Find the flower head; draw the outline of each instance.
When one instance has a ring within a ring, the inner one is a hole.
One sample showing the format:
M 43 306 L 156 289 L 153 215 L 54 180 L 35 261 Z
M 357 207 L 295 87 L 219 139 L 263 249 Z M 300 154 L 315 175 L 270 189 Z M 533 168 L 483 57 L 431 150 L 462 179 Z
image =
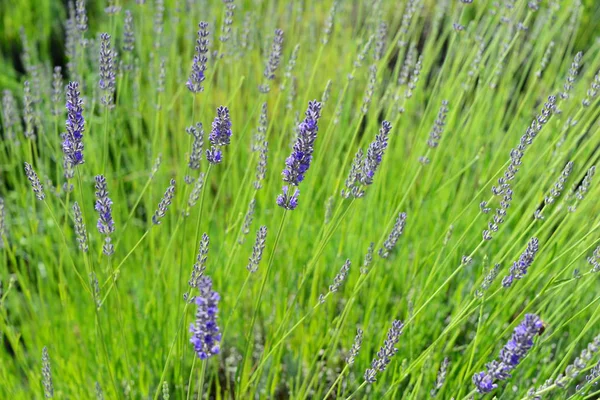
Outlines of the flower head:
M 67 111 L 66 132 L 63 138 L 63 151 L 69 163 L 73 166 L 83 164 L 84 160 L 83 152 L 84 148 L 83 141 L 83 135 L 85 128 L 85 121 L 83 117 L 83 102 L 80 95 L 78 82 L 70 82 L 67 87 L 67 91 L 66 95 L 67 99 L 66 106 Z
M 228 108 L 223 106 L 222 106 L 217 109 L 217 115 L 212 124 L 212 129 L 209 135 L 209 140 L 212 146 L 211 149 L 207 149 L 207 160 L 213 164 L 219 164 L 222 160 L 222 154 L 221 147 L 229 145 L 232 134 L 231 126 L 232 126 Z
M 207 276 L 203 276 L 199 282 L 198 288 L 201 293 L 194 299 L 197 306 L 195 323 L 190 325 L 190 332 L 193 334 L 190 340 L 198 357 L 202 360 L 206 359 L 220 352 L 220 346 L 221 334 L 217 322 L 218 304 L 220 297 L 218 293 L 212 290 L 212 280 Z

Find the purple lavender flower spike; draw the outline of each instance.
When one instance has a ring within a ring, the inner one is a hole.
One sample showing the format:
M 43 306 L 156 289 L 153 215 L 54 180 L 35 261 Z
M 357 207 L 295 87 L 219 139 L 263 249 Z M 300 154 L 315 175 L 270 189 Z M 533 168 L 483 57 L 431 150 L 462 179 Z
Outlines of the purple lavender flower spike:
M 472 380 L 478 392 L 482 394 L 490 392 L 498 386 L 493 382 L 498 381 L 505 380 L 511 377 L 511 371 L 516 368 L 519 363 L 526 355 L 533 345 L 533 339 L 536 335 L 540 334 L 544 325 L 541 319 L 536 314 L 526 314 L 524 320 L 514 329 L 512 337 L 502 349 L 501 349 L 498 360 L 494 360 L 486 365 L 487 372 L 479 372 L 474 375 Z
M 95 209 L 98 212 L 99 216 L 97 224 L 98 231 L 105 236 L 105 242 L 103 246 L 103 253 L 108 256 L 112 255 L 114 252 L 114 247 L 111 242 L 110 234 L 115 230 L 113 217 L 112 216 L 112 206 L 113 202 L 109 197 L 105 176 L 99 175 L 95 177 L 96 198 Z
M 509 275 L 508 275 L 503 279 L 502 284 L 506 289 L 511 286 L 515 279 L 519 280 L 526 275 L 529 267 L 533 262 L 536 254 L 539 248 L 539 242 L 537 238 L 533 237 L 529 242 L 527 247 L 525 251 L 521 254 L 518 260 L 514 262 L 509 271 Z
M 196 53 L 193 60 L 192 67 L 186 86 L 191 92 L 195 94 L 204 90 L 202 84 L 205 79 L 205 75 L 206 65 L 208 60 L 206 56 L 208 52 L 208 38 L 209 34 L 207 22 L 200 22 L 199 25 L 198 36 L 195 48 Z
M 79 165 L 84 163 L 83 150 L 84 150 L 83 139 L 83 135 L 85 128 L 85 121 L 83 117 L 83 102 L 80 95 L 78 82 L 70 82 L 67 87 L 67 91 L 66 95 L 67 99 L 66 106 L 67 110 L 66 131 L 62 145 L 65 156 L 69 163 L 74 166 Z
M 291 154 L 286 160 L 286 166 L 282 173 L 284 182 L 297 187 L 303 180 L 311 162 L 318 130 L 318 121 L 321 115 L 321 103 L 315 100 L 309 102 L 308 108 L 305 114 L 305 118 L 298 126 L 298 135 Z M 296 209 L 299 192 L 297 189 L 291 197 L 287 186 L 283 186 L 283 194 L 279 195 L 277 199 L 277 204 L 281 207 L 291 210 Z
M 195 303 L 197 304 L 196 319 L 195 323 L 190 325 L 190 332 L 193 334 L 190 340 L 198 357 L 202 360 L 204 360 L 220 352 L 220 346 L 221 334 L 217 324 L 218 302 L 221 298 L 217 292 L 212 290 L 212 280 L 207 276 L 203 276 L 200 280 L 198 287 L 200 293 L 195 299 Z
M 217 115 L 212 124 L 212 129 L 209 136 L 209 140 L 212 146 L 210 149 L 207 149 L 207 160 L 212 164 L 219 164 L 222 160 L 222 153 L 221 148 L 230 144 L 230 140 L 232 135 L 231 125 L 232 126 L 228 108 L 223 106 L 222 106 L 217 109 Z

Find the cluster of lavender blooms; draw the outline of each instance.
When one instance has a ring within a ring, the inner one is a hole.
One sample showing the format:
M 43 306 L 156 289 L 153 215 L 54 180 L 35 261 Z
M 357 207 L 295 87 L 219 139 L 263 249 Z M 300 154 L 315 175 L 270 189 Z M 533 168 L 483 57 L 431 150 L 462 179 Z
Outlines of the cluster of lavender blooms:
M 324 303 L 327 296 L 331 293 L 337 292 L 347 278 L 351 264 L 351 262 L 348 258 L 343 265 L 340 270 L 336 275 L 333 282 L 329 287 L 329 291 L 327 295 L 321 294 L 318 299 L 320 304 Z
M 159 203 L 158 207 L 153 216 L 152 219 L 154 225 L 158 225 L 161 223 L 161 219 L 165 216 L 167 212 L 175 193 L 175 185 L 176 183 L 174 179 L 170 179 L 170 184 L 164 193 L 163 197 Z
M 378 352 L 376 357 L 372 360 L 371 367 L 365 371 L 364 376 L 365 381 L 370 384 L 376 382 L 376 376 L 378 372 L 384 372 L 390 362 L 392 357 L 396 354 L 398 350 L 395 346 L 398 342 L 400 337 L 403 332 L 404 325 L 402 321 L 398 320 L 394 320 L 385 340 L 383 345 Z
M 383 258 L 388 258 L 390 253 L 392 252 L 399 238 L 403 233 L 406 222 L 407 214 L 404 212 L 400 212 L 398 216 L 392 229 L 392 230 L 383 244 L 383 248 L 379 249 L 379 256 Z
M 66 105 L 67 112 L 66 127 L 66 133 L 63 134 L 63 142 L 62 146 L 65 156 L 70 164 L 73 166 L 79 165 L 84 163 L 84 157 L 83 152 L 84 148 L 83 141 L 83 134 L 85 130 L 85 121 L 83 117 L 83 101 L 80 96 L 79 85 L 77 82 L 70 82 L 67 87 L 66 96 L 67 100 Z
M 52 376 L 50 361 L 50 357 L 49 356 L 47 347 L 43 347 L 42 352 L 42 382 L 44 390 L 44 394 L 46 398 L 54 398 L 54 390 Z
M 280 29 L 276 29 L 275 34 L 273 40 L 272 49 L 267 63 L 264 72 L 265 83 L 259 86 L 259 90 L 263 93 L 267 93 L 270 91 L 270 87 L 269 82 L 274 80 L 276 71 L 278 67 L 280 62 L 284 39 L 284 32 Z
M 595 273 L 600 272 L 600 246 L 597 246 L 592 255 L 587 258 L 587 260 L 592 267 L 591 272 Z
M 340 192 L 343 198 L 347 198 L 351 197 L 358 198 L 363 197 L 365 192 L 365 188 L 373 183 L 374 176 L 378 168 L 382 161 L 383 156 L 388 145 L 389 135 L 392 127 L 390 123 L 384 120 L 378 134 L 368 148 L 366 156 L 361 148 L 359 149 L 352 164 L 348 177 L 345 182 L 346 188 Z
M 42 201 L 45 199 L 45 195 L 43 187 L 39 178 L 36 172 L 34 171 L 32 166 L 28 162 L 24 162 L 25 173 L 31 185 L 35 195 L 38 200 Z
M 199 249 L 197 254 L 196 261 L 193 266 L 190 278 L 188 284 L 190 287 L 190 292 L 185 293 L 183 296 L 184 300 L 190 303 L 194 301 L 195 297 L 191 294 L 191 290 L 200 288 L 201 279 L 203 276 L 206 269 L 206 265 L 208 257 L 209 247 L 210 241 L 209 236 L 205 233 L 203 233 L 199 246 Z
M 212 124 L 212 129 L 209 135 L 209 140 L 212 146 L 206 152 L 206 159 L 212 164 L 219 164 L 222 160 L 222 152 L 221 147 L 229 145 L 232 134 L 231 126 L 232 126 L 228 107 L 220 106 L 217 110 L 217 115 Z
M 450 363 L 449 364 L 449 360 L 446 356 L 442 362 L 436 378 L 436 381 L 434 386 L 435 387 L 430 390 L 430 395 L 432 398 L 436 396 L 441 388 L 442 388 L 445 382 L 447 374 L 448 367 Z
M 357 328 L 357 332 L 351 348 L 349 351 L 347 356 L 345 360 L 348 366 L 352 366 L 354 364 L 355 360 L 359 353 L 362 344 L 363 338 L 363 330 L 359 328 Z
M 262 225 L 257 232 L 252 254 L 249 259 L 249 263 L 247 267 L 248 271 L 252 273 L 256 272 L 260 263 L 266 245 L 267 227 Z
M 36 139 L 35 128 L 35 118 L 34 101 L 31 89 L 30 81 L 25 81 L 23 91 L 23 110 L 25 126 L 24 135 L 27 139 L 32 140 Z
M 209 34 L 207 22 L 202 21 L 199 24 L 198 36 L 195 48 L 196 53 L 193 58 L 192 69 L 186 84 L 187 88 L 193 93 L 198 93 L 203 91 L 203 87 L 202 84 L 205 79 L 205 72 L 208 59 L 206 55 L 208 52 L 208 38 Z
M 87 237 L 87 233 L 85 225 L 83 218 L 81 209 L 78 203 L 75 201 L 72 208 L 73 210 L 73 214 L 75 225 L 76 240 L 77 240 L 79 249 L 84 253 L 88 251 Z
M 190 327 L 190 332 L 193 334 L 190 340 L 198 357 L 202 360 L 204 360 L 220 352 L 220 346 L 221 334 L 217 322 L 218 304 L 220 297 L 218 293 L 212 289 L 212 280 L 207 276 L 203 276 L 199 279 L 198 286 L 199 294 L 195 299 L 197 310 L 195 316 L 195 321 Z
M 112 214 L 112 201 L 109 197 L 107 188 L 106 179 L 102 174 L 95 177 L 96 198 L 95 209 L 99 215 L 97 226 L 98 231 L 105 236 L 105 242 L 103 246 L 103 253 L 108 256 L 111 256 L 114 252 L 114 247 L 111 242 L 110 234 L 114 232 L 115 229 Z
M 321 115 L 321 103 L 317 101 L 310 101 L 305 115 L 305 119 L 298 125 L 298 135 L 291 154 L 286 160 L 286 166 L 282 173 L 284 182 L 297 187 L 304 179 L 305 174 L 309 168 L 311 162 L 318 130 L 318 121 Z M 299 191 L 297 188 L 292 195 L 287 185 L 282 187 L 283 193 L 278 196 L 276 201 L 279 206 L 288 210 L 294 210 L 298 204 L 298 199 Z
M 495 389 L 498 385 L 494 382 L 505 380 L 511 377 L 511 372 L 517 366 L 527 353 L 533 347 L 533 338 L 540 333 L 544 325 L 541 319 L 536 314 L 526 314 L 524 320 L 515 329 L 511 338 L 500 352 L 498 360 L 494 360 L 486 365 L 487 372 L 480 372 L 475 374 L 472 380 L 478 392 L 483 394 L 488 393 Z
M 539 242 L 537 238 L 533 237 L 528 243 L 527 247 L 523 253 L 520 256 L 518 260 L 514 262 L 509 271 L 509 273 L 502 281 L 502 285 L 506 288 L 510 287 L 513 283 L 515 279 L 518 280 L 527 274 L 528 269 L 533 262 L 537 252 L 539 248 Z
M 510 162 L 502 177 L 498 178 L 498 182 L 499 186 L 492 186 L 492 193 L 497 196 L 504 194 L 509 187 L 509 182 L 514 179 L 522 162 L 522 157 L 524 156 L 526 149 L 530 146 L 537 135 L 548 121 L 551 116 L 556 110 L 556 96 L 549 96 L 547 101 L 544 105 L 539 114 L 534 118 L 524 134 L 520 139 L 519 145 L 511 150 L 510 155 Z
M 101 98 L 101 103 L 109 108 L 114 108 L 114 99 L 116 79 L 116 52 L 111 47 L 111 36 L 106 33 L 102 33 L 100 37 L 99 82 L 99 88 L 103 91 L 103 95 Z

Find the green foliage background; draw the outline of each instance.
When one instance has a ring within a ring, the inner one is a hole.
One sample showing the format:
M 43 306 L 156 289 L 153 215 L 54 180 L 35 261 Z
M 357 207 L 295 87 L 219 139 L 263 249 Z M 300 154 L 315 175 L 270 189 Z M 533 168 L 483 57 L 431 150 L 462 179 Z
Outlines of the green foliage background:
M 77 168 L 73 192 L 64 193 L 60 136 L 66 122 L 62 102 L 59 115 L 52 115 L 51 82 L 53 66 L 66 66 L 64 42 L 67 7 L 57 0 L 0 1 L 0 89 L 12 91 L 22 112 L 23 82 L 29 80 L 42 99 L 34 108 L 39 121 L 36 140 L 7 138 L 4 117 L 0 153 L 0 196 L 4 201 L 4 229 L 0 261 L 0 398 L 24 399 L 43 398 L 41 353 L 45 345 L 50 356 L 55 399 L 95 398 L 99 386 L 106 399 L 164 398 L 164 386 L 174 399 L 205 395 L 209 398 L 428 398 L 444 357 L 451 363 L 437 397 L 461 399 L 474 394 L 471 377 L 493 359 L 526 313 L 537 313 L 548 326 L 508 382 L 501 382 L 493 394 L 502 399 L 521 399 L 550 379 L 542 398 L 597 398 L 593 369 L 599 358 L 596 351 L 564 389 L 553 383 L 600 332 L 598 277 L 587 260 L 600 242 L 600 192 L 597 175 L 581 200 L 573 195 L 600 154 L 599 96 L 582 106 L 600 66 L 600 8 L 595 0 L 542 2 L 538 11 L 529 10 L 526 2 L 419 2 L 405 34 L 401 27 L 408 3 L 382 0 L 371 2 L 339 1 L 329 42 L 321 42 L 333 2 L 237 1 L 230 41 L 218 41 L 225 8 L 221 1 L 164 1 L 163 35 L 155 35 L 157 3 L 117 2 L 133 12 L 136 37 L 134 54 L 122 52 L 123 12 L 107 17 L 102 1 L 88 1 L 88 46 L 76 61 L 85 100 L 85 164 Z M 203 231 L 211 237 L 207 272 L 221 296 L 219 321 L 224 332 L 221 354 L 204 363 L 196 361 L 187 330 L 194 309 L 182 300 Z M 230 107 L 234 135 L 221 164 L 210 169 L 202 200 L 183 217 L 191 187 L 184 183 L 190 146 L 186 127 L 201 121 L 207 135 L 219 104 Z M 513 185 L 514 196 L 505 221 L 490 242 L 481 238 L 500 201 L 489 192 L 508 165 L 510 154 L 549 96 L 561 93 L 576 52 L 584 51 L 574 86 L 527 151 Z M 313 163 L 302 185 L 298 209 L 286 213 L 274 204 L 282 185 L 280 174 L 308 99 L 322 99 L 328 82 L 332 84 L 321 118 Z M 390 145 L 366 197 L 349 201 L 339 196 L 355 153 L 374 139 L 383 118 L 393 122 Z M 97 33 L 109 32 L 123 61 L 136 67 L 117 73 L 117 107 L 107 112 L 99 103 Z M 103 237 L 97 233 L 93 176 L 104 173 L 114 208 L 116 253 L 109 259 L 102 254 Z M 213 34 L 210 47 L 221 56 L 209 58 L 205 91 L 194 96 L 185 87 L 194 50 L 198 21 L 208 21 Z M 362 379 L 395 318 L 407 324 L 390 365 L 371 386 Z M 253 187 L 258 154 L 249 150 L 263 101 L 268 105 L 269 172 L 261 190 Z M 359 270 L 371 241 L 379 251 L 400 211 L 408 213 L 406 228 L 388 260 L 375 255 L 367 275 Z M 258 91 L 276 27 L 286 32 L 282 59 L 269 95 Z M 527 275 L 507 290 L 499 282 L 535 235 L 541 247 Z M 422 68 L 410 97 L 398 81 L 410 43 L 422 57 Z M 77 249 L 71 207 L 75 199 L 82 205 L 89 238 L 88 258 Z M 269 228 L 265 256 L 255 275 L 246 270 L 256 231 L 262 224 Z M 544 220 L 533 218 L 569 160 L 575 165 L 560 199 L 543 208 Z M 152 215 L 172 177 L 178 182 L 175 199 L 161 226 L 152 226 Z M 430 149 L 425 145 L 443 99 L 449 100 L 449 112 L 439 148 Z M 46 189 L 46 200 L 36 201 L 23 170 L 23 162 L 32 163 Z M 353 263 L 344 285 L 321 305 L 319 301 L 347 258 Z M 481 299 L 474 295 L 493 264 L 500 263 L 500 275 Z M 364 332 L 362 347 L 352 367 L 344 361 L 359 326 Z M 369 84 L 371 64 L 377 67 L 374 91 L 366 113 L 360 112 Z M 256 208 L 249 235 L 240 233 L 249 203 L 254 197 Z M 387 23 L 383 58 L 373 59 L 381 22 Z M 100 283 L 100 308 L 96 306 L 90 274 L 93 269 Z M 374 44 L 359 67 L 354 62 L 372 34 Z M 536 76 L 551 40 L 555 45 L 540 76 Z M 286 72 L 295 45 L 300 45 L 296 67 Z M 478 204 L 489 200 L 490 214 L 482 213 Z M 164 59 L 164 91 L 157 91 Z M 480 63 L 475 64 L 481 39 L 485 44 Z M 160 154 L 162 163 L 155 174 L 150 174 Z M 430 164 L 418 162 L 426 154 Z M 241 36 L 248 31 L 246 48 Z

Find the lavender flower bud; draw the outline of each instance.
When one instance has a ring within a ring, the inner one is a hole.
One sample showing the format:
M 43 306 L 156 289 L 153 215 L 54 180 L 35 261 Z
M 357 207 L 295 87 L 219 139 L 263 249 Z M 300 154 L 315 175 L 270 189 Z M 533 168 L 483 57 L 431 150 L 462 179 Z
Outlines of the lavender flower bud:
M 35 195 L 38 200 L 42 201 L 45 199 L 45 195 L 43 187 L 40 181 L 38 176 L 29 163 L 25 162 L 25 172 L 27 177 L 30 182 Z
M 441 141 L 441 134 L 443 133 L 445 126 L 446 115 L 448 111 L 448 100 L 443 100 L 433 127 L 430 133 L 429 140 L 428 138 L 427 145 L 431 148 L 436 148 L 439 144 L 440 139 Z
M 11 91 L 9 90 L 3 90 L 2 107 L 2 119 L 3 125 L 2 125 L 5 137 L 5 139 L 14 141 L 21 129 L 19 121 L 18 107 Z
M 382 161 L 382 158 L 388 145 L 389 136 L 392 126 L 389 122 L 384 120 L 379 131 L 374 140 L 369 147 L 364 161 L 361 179 L 362 184 L 366 186 L 372 184 L 375 173 Z
M 199 121 L 195 126 L 191 126 L 186 129 L 186 131 L 189 135 L 193 136 L 192 148 L 190 153 L 188 165 L 190 169 L 195 170 L 200 169 L 200 162 L 202 158 L 204 132 L 202 124 Z
M 135 45 L 135 35 L 134 31 L 133 18 L 132 14 L 130 10 L 125 10 L 124 24 L 123 37 L 123 51 L 128 52 L 133 52 Z
M 87 233 L 81 210 L 79 204 L 75 201 L 72 208 L 73 210 L 75 225 L 75 229 L 76 237 L 78 244 L 78 246 L 82 252 L 86 253 L 88 250 L 87 237 Z
M 260 149 L 259 156 L 259 160 L 257 164 L 256 171 L 256 178 L 254 182 L 254 186 L 256 190 L 262 188 L 262 181 L 265 179 L 267 170 L 268 148 L 268 142 L 264 141 Z
M 208 235 L 204 232 L 199 245 L 199 249 L 197 255 L 196 262 L 193 266 L 192 272 L 188 284 L 190 287 L 190 291 L 183 296 L 184 300 L 188 302 L 194 302 L 195 297 L 191 295 L 191 290 L 195 288 L 200 289 L 201 281 L 201 277 L 202 278 L 206 269 L 206 265 L 209 249 L 210 240 Z
M 554 203 L 555 199 L 559 197 L 564 188 L 564 185 L 571 173 L 574 165 L 572 161 L 569 161 L 566 165 L 558 179 L 555 183 L 549 194 L 545 198 L 545 204 L 548 205 Z
M 323 36 L 321 39 L 321 43 L 325 46 L 328 42 L 332 31 L 337 8 L 338 6 L 338 0 L 335 0 L 333 3 L 325 23 L 323 31 Z
M 252 273 L 256 272 L 261 261 L 266 242 L 267 230 L 267 226 L 261 226 L 257 232 L 256 239 L 251 257 L 249 259 L 249 263 L 247 267 L 248 271 Z
M 99 175 L 95 177 L 96 198 L 95 209 L 99 213 L 99 218 L 97 224 L 98 231 L 105 236 L 105 243 L 103 246 L 103 253 L 108 256 L 111 256 L 114 252 L 114 247 L 111 242 L 110 234 L 114 232 L 114 223 L 112 215 L 112 201 L 109 197 L 105 176 Z
M 204 184 L 205 173 L 200 173 L 195 183 L 191 193 L 190 194 L 188 201 L 188 208 L 191 208 L 195 206 L 200 197 L 202 188 Z
M 322 95 L 321 102 L 323 106 L 327 103 L 328 99 L 329 99 L 331 90 L 332 82 L 331 80 L 328 80 L 326 84 L 326 86 Z
M 591 185 L 593 177 L 595 174 L 595 166 L 591 166 L 588 170 L 586 174 L 581 183 L 574 192 L 575 198 L 572 203 L 568 208 L 568 212 L 572 212 L 576 211 L 577 206 L 579 202 L 583 200 Z M 567 200 L 572 196 L 571 194 L 567 196 Z M 570 191 L 573 192 L 573 189 Z
M 275 29 L 275 35 L 273 40 L 272 49 L 268 61 L 263 74 L 266 80 L 265 83 L 259 86 L 259 90 L 263 93 L 268 93 L 270 90 L 269 81 L 274 80 L 276 71 L 280 62 L 282 50 L 284 39 L 284 32 L 280 29 Z
M 6 238 L 5 217 L 5 205 L 4 200 L 1 196 L 0 199 L 0 249 L 4 248 L 4 239 Z M 0 292 L 0 297 L 1 299 L 2 295 Z
M 492 392 L 497 386 L 494 381 L 501 380 L 505 380 L 511 377 L 510 373 L 520 362 L 526 355 L 533 345 L 533 338 L 540 333 L 544 325 L 540 318 L 534 314 L 526 314 L 522 323 L 515 328 L 511 339 L 500 352 L 499 359 L 487 364 L 486 368 L 488 372 L 482 372 L 476 373 L 473 377 L 473 382 L 478 392 L 482 394 Z
M 63 90 L 64 90 L 62 78 L 62 70 L 60 66 L 56 66 L 54 69 L 52 85 L 52 100 L 51 115 L 57 116 L 61 114 L 60 104 L 63 104 Z
M 594 273 L 600 272 L 600 246 L 598 246 L 594 251 L 592 255 L 593 256 L 588 257 L 587 260 L 592 266 L 591 272 Z
M 388 29 L 388 27 L 386 23 L 382 21 L 380 23 L 377 35 L 377 40 L 374 51 L 374 61 L 378 61 L 382 59 L 385 53 L 386 38 Z
M 86 13 L 85 0 L 77 0 L 76 3 L 76 19 L 77 29 L 82 33 L 86 32 L 88 28 L 88 19 Z
M 212 124 L 212 129 L 209 136 L 209 140 L 212 146 L 211 149 L 207 149 L 206 156 L 208 161 L 212 164 L 219 164 L 222 160 L 222 152 L 220 148 L 229 144 L 232 133 L 231 127 L 232 125 L 228 108 L 222 106 L 217 109 L 217 115 Z
M 253 152 L 260 151 L 263 144 L 266 138 L 267 126 L 268 121 L 267 120 L 267 102 L 263 102 L 261 109 L 261 113 L 259 117 L 259 122 L 258 127 L 252 139 L 251 149 Z
M 388 258 L 390 253 L 394 248 L 399 238 L 402 234 L 405 226 L 407 215 L 405 212 L 400 212 L 398 216 L 394 225 L 388 237 L 384 243 L 383 248 L 380 249 L 379 252 L 380 257 L 384 258 Z
M 560 95 L 562 99 L 569 99 L 569 93 L 573 87 L 573 84 L 578 74 L 578 70 L 582 59 L 583 53 L 579 51 L 576 55 L 567 75 L 566 80 L 563 86 L 564 90 Z
M 54 398 L 54 390 L 51 370 L 50 359 L 48 352 L 47 347 L 43 347 L 42 352 L 42 383 L 44 388 L 44 392 L 45 398 Z
M 374 39 L 374 35 L 371 35 L 359 53 L 358 53 L 356 61 L 354 63 L 354 67 L 357 68 L 361 67 L 364 60 L 366 56 L 369 51 L 371 46 Z
M 112 51 L 110 39 L 111 40 L 110 34 L 104 33 L 100 34 L 99 74 L 99 87 L 103 94 L 100 102 L 109 108 L 114 107 L 114 100 L 116 76 L 116 54 L 113 49 Z
M 35 131 L 35 119 L 34 102 L 29 81 L 24 81 L 23 107 L 24 107 L 23 114 L 25 125 L 25 129 L 24 134 L 27 139 L 33 140 L 36 138 Z
M 586 94 L 586 98 L 582 101 L 582 105 L 585 107 L 589 107 L 593 101 L 597 96 L 599 91 L 600 91 L 600 72 L 595 75 L 594 79 L 589 88 Z
M 209 42 L 208 38 L 209 34 L 208 27 L 208 23 L 203 21 L 199 23 L 199 29 L 197 33 L 198 37 L 196 41 L 195 53 L 192 65 L 192 69 L 186 84 L 187 87 L 193 94 L 204 91 L 202 84 L 205 79 L 205 75 L 206 65 L 208 60 L 206 55 L 208 52 L 208 46 Z
M 96 382 L 95 384 L 96 394 L 96 400 L 104 400 L 104 395 L 101 387 L 99 383 L 100 382 Z
M 348 366 L 352 366 L 354 364 L 355 360 L 355 359 L 358 355 L 362 344 L 363 336 L 363 330 L 359 328 L 357 328 L 357 333 L 354 340 L 353 344 L 345 360 L 348 365 Z
M 220 42 L 225 42 L 229 39 L 231 30 L 231 26 L 233 22 L 233 17 L 235 8 L 235 4 L 233 4 L 233 0 L 223 0 L 226 9 L 225 16 L 222 27 L 222 34 L 220 38 Z
M 548 63 L 552 55 L 553 50 L 555 45 L 554 41 L 551 41 L 548 45 L 548 46 L 543 56 L 540 64 L 540 68 L 536 71 L 535 75 L 539 78 L 541 78 L 543 72 L 547 66 Z
M 369 81 L 365 93 L 361 110 L 362 113 L 365 114 L 368 112 L 369 106 L 376 87 L 377 66 L 378 65 L 374 64 L 369 67 Z
M 300 191 L 296 188 L 293 194 L 288 193 L 288 185 L 282 187 L 282 194 L 278 195 L 276 202 L 277 205 L 288 210 L 293 210 L 297 207 L 298 203 L 298 198 Z
M 250 227 L 252 223 L 255 209 L 256 201 L 255 197 L 249 203 L 247 212 L 245 216 L 244 222 L 242 228 L 240 238 L 238 239 L 238 243 L 241 244 L 244 242 L 245 237 L 250 231 Z
M 495 264 L 489 271 L 487 275 L 485 276 L 484 280 L 480 286 L 480 288 L 476 290 L 475 295 L 475 296 L 479 298 L 483 297 L 484 294 L 489 288 L 497 276 L 499 272 L 500 266 L 500 264 Z
M 445 382 L 447 374 L 447 370 L 449 365 L 449 360 L 446 356 L 442 362 L 436 378 L 436 381 L 433 389 L 430 390 L 430 395 L 431 397 L 435 397 Z
M 83 102 L 80 95 L 78 82 L 70 82 L 67 87 L 66 98 L 67 98 L 66 107 L 67 111 L 66 128 L 66 133 L 63 138 L 62 148 L 65 155 L 71 165 L 76 166 L 84 163 L 83 150 L 84 150 L 83 139 L 83 134 L 85 130 L 85 121 L 83 117 Z
M 370 384 L 376 382 L 376 376 L 378 372 L 384 372 L 390 362 L 392 357 L 396 354 L 397 350 L 394 346 L 398 343 L 400 336 L 403 332 L 404 325 L 402 321 L 398 320 L 394 320 L 385 340 L 384 344 L 379 351 L 376 358 L 374 358 L 371 364 L 371 368 L 366 370 L 364 376 L 365 381 Z
M 161 219 L 165 216 L 169 206 L 170 205 L 175 193 L 175 185 L 176 183 L 174 179 L 170 179 L 170 186 L 166 190 L 163 197 L 159 203 L 158 208 L 153 215 L 152 220 L 154 225 L 158 225 L 161 223 Z
M 367 274 L 370 266 L 372 262 L 375 244 L 374 242 L 371 242 L 368 249 L 366 254 L 362 265 L 360 270 L 361 274 Z
M 203 276 L 199 282 L 198 288 L 200 293 L 195 300 L 197 307 L 195 323 L 190 326 L 190 331 L 192 334 L 190 341 L 194 346 L 194 350 L 200 359 L 204 360 L 220 352 L 220 346 L 221 334 L 217 322 L 218 304 L 220 297 L 218 293 L 212 290 L 212 280 L 207 276 Z
M 334 278 L 334 279 L 333 283 L 329 286 L 329 291 L 330 293 L 337 292 L 346 279 L 351 265 L 351 260 L 347 259 L 344 264 Z

